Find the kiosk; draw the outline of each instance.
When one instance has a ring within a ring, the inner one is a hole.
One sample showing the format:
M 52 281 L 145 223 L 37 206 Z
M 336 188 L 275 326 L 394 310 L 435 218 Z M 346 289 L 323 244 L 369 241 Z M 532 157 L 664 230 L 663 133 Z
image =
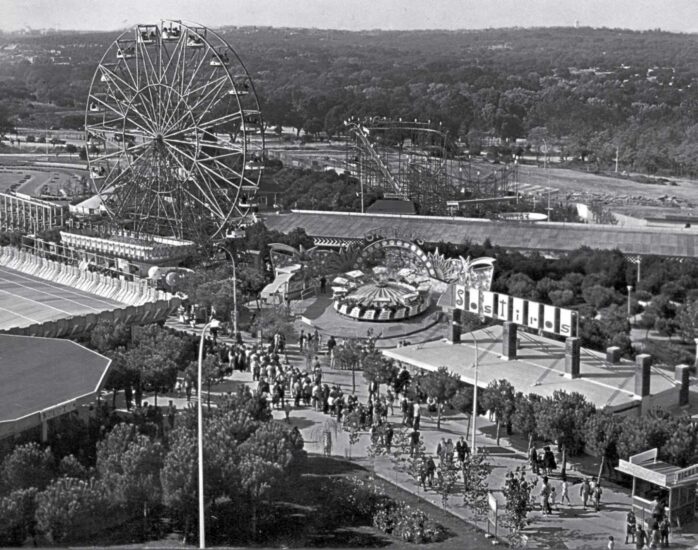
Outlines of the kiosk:
M 695 510 L 695 495 L 698 482 L 698 464 L 682 468 L 657 460 L 657 448 L 630 457 L 628 461 L 620 460 L 617 470 L 633 477 L 632 500 L 634 512 L 638 521 L 649 522 L 653 521 L 653 514 L 660 513 L 667 514 L 671 524 L 679 526 L 693 519 Z

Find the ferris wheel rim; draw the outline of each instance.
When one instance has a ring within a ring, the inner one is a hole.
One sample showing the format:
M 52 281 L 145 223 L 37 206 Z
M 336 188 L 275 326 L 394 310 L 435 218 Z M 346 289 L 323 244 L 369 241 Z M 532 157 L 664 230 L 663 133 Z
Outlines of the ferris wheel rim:
M 193 23 L 163 18 L 159 24 L 150 26 L 158 31 L 150 44 L 157 42 L 156 61 L 151 58 L 146 45 L 139 42 L 138 33 L 143 25 L 135 26 L 136 40 L 130 40 L 128 31 L 120 34 L 109 46 L 101 58 L 92 78 L 85 113 L 85 130 L 88 147 L 87 161 L 93 186 L 111 215 L 116 215 L 119 208 L 109 204 L 109 200 L 127 185 L 119 181 L 134 172 L 133 165 L 148 158 L 145 151 L 156 141 L 161 157 L 159 165 L 148 170 L 141 169 L 135 177 L 146 177 L 157 172 L 157 184 L 179 186 L 177 192 L 211 212 L 216 228 L 212 238 L 236 220 L 244 219 L 250 208 L 246 197 L 255 193 L 259 185 L 259 174 L 248 168 L 249 159 L 264 158 L 264 129 L 256 89 L 247 69 L 234 48 L 216 32 Z M 171 82 L 162 82 L 177 54 L 177 64 L 186 57 L 185 49 L 192 34 L 198 38 L 203 52 L 186 85 L 175 94 L 174 86 L 184 83 L 189 67 L 183 68 L 180 76 L 178 64 L 174 69 Z M 213 63 L 212 53 L 220 62 L 219 51 L 230 54 L 237 63 L 235 70 L 245 76 L 243 82 L 250 85 L 245 92 L 251 99 L 242 100 L 229 65 Z M 143 50 L 144 81 L 139 81 L 139 60 L 134 65 L 135 77 L 125 56 L 112 65 L 106 64 L 110 54 L 126 56 L 121 46 L 131 43 L 131 59 Z M 165 48 L 162 33 L 166 25 L 178 25 L 179 37 L 170 52 Z M 167 112 L 173 101 L 184 104 L 181 116 L 176 118 L 176 109 L 163 116 L 160 93 L 167 92 Z M 231 123 L 239 126 L 235 139 L 231 133 L 229 140 L 218 140 L 215 130 Z M 249 113 L 255 115 L 260 137 L 252 148 L 248 137 Z M 91 119 L 92 101 L 96 112 L 109 110 L 111 118 L 96 122 Z M 187 104 L 190 94 L 195 97 L 205 91 L 207 95 L 192 107 Z M 222 104 L 224 115 L 213 118 L 207 117 L 218 104 Z M 161 201 L 168 191 L 160 188 L 152 191 L 155 201 Z M 104 151 L 92 152 L 92 138 L 99 144 L 101 131 Z M 198 88 L 192 89 L 196 76 L 211 73 Z M 176 166 L 182 180 L 162 174 Z M 108 136 L 121 143 L 115 148 L 107 149 Z M 157 80 L 149 75 L 145 57 L 152 71 L 160 70 Z M 102 168 L 106 165 L 108 171 L 92 176 L 93 167 Z M 163 71 L 162 65 L 163 48 L 168 57 Z M 225 202 L 220 197 L 226 198 L 234 194 L 233 199 Z M 197 111 L 207 99 L 206 109 Z M 106 99 L 98 97 L 98 93 L 108 94 Z M 161 204 L 162 212 L 168 212 L 166 205 Z M 106 86 L 96 86 L 99 81 L 106 82 Z M 119 61 L 124 63 L 118 76 Z M 208 33 L 219 42 L 207 38 Z M 142 100 L 147 94 L 150 102 Z

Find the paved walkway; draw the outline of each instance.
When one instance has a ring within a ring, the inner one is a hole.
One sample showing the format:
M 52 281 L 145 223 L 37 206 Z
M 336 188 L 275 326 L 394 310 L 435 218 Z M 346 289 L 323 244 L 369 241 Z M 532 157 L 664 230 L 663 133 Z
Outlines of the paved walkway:
M 574 457 L 568 464 L 568 477 L 572 484 L 570 488 L 571 505 L 561 506 L 549 516 L 543 516 L 538 508 L 530 514 L 531 526 L 524 531 L 529 538 L 528 548 L 605 549 L 610 535 L 614 536 L 617 548 L 635 548 L 632 544 L 624 545 L 625 516 L 630 507 L 631 500 L 629 490 L 605 481 L 601 512 L 582 507 L 577 484 L 584 475 L 594 475 L 598 470 L 598 462 L 591 457 L 584 456 L 580 458 Z M 336 420 L 309 407 L 302 407 L 291 412 L 290 422 L 299 428 L 305 440 L 305 448 L 310 453 L 322 454 L 322 432 L 331 431 L 333 436 L 333 455 L 353 460 L 374 471 L 376 475 L 439 506 L 442 504 L 441 497 L 433 491 L 424 492 L 417 486 L 409 475 L 394 468 L 390 456 L 369 457 L 367 451 L 369 444 L 368 433 L 362 433 L 358 441 L 352 445 Z M 488 482 L 498 501 L 503 505 L 501 490 L 507 472 L 521 466 L 527 466 L 526 453 L 527 443 L 516 437 L 502 438 L 497 447 L 493 423 L 481 416 L 478 420 L 477 447 L 489 451 L 492 470 Z M 442 418 L 441 430 L 436 430 L 436 419 L 423 412 L 421 430 L 428 453 L 433 453 L 442 436 L 456 441 L 462 434 L 469 443 L 469 417 L 462 415 Z M 356 392 L 362 402 L 367 401 L 367 387 L 362 372 L 354 372 L 354 383 L 351 372 L 323 368 L 325 382 L 340 385 L 345 392 L 351 392 L 353 382 L 356 386 Z M 670 537 L 672 548 L 698 548 L 698 521 L 675 532 Z M 447 509 L 456 516 L 485 528 L 484 522 L 474 516 L 458 495 L 452 495 L 447 504 Z M 252 384 L 251 374 L 236 372 L 221 386 L 214 390 L 231 391 L 231 387 L 238 384 Z M 291 363 L 302 364 L 305 360 L 298 351 L 295 344 L 287 346 Z M 389 418 L 398 432 L 401 418 L 390 414 Z M 554 475 L 551 480 L 560 495 L 559 475 Z M 274 417 L 283 421 L 284 411 L 273 410 Z M 186 406 L 186 401 L 177 399 L 177 405 Z M 528 475 L 532 480 L 536 478 L 527 467 Z M 506 536 L 502 528 L 498 535 Z M 163 404 L 169 398 L 163 396 Z

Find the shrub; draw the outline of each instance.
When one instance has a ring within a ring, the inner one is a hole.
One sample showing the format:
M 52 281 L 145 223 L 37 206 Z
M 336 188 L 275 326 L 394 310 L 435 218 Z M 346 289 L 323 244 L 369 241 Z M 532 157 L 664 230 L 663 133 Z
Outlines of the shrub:
M 404 541 L 417 544 L 425 544 L 443 541 L 446 537 L 446 531 L 441 525 L 429 519 L 425 513 L 410 506 L 402 501 L 391 501 L 380 504 L 373 515 L 373 526 L 380 530 Z
M 28 535 L 34 535 L 34 519 L 36 504 L 36 496 L 37 492 L 36 487 L 24 490 L 18 490 L 13 492 L 9 495 L 0 499 L 0 545 L 5 546 L 21 546 L 24 542 Z

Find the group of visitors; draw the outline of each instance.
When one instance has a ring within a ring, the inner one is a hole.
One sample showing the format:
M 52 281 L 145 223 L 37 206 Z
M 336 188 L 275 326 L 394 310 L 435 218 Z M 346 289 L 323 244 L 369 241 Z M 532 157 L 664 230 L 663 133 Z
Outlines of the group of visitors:
M 663 502 L 657 502 L 653 511 L 651 519 L 645 522 L 638 522 L 633 509 L 628 512 L 626 518 L 626 530 L 625 543 L 631 542 L 635 544 L 636 549 L 654 549 L 669 546 L 669 536 L 671 528 L 670 521 L 665 511 L 665 506 Z

